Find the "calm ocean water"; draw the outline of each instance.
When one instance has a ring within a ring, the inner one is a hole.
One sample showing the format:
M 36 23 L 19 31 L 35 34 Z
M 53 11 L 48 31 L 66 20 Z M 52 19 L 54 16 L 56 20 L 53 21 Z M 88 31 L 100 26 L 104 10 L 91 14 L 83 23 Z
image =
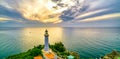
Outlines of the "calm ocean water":
M 110 53 L 112 50 L 116 50 L 120 51 L 120 28 L 75 28 L 71 27 L 67 28 L 57 27 L 49 27 L 46 29 L 48 29 L 50 37 L 49 41 L 50 44 L 54 44 L 56 42 L 63 42 L 67 49 L 71 51 L 75 51 L 75 52 L 79 53 L 80 57 L 85 58 L 94 58 L 102 56 L 106 54 L 106 53 Z M 21 52 L 27 51 L 29 49 L 33 48 L 33 47 L 38 45 L 40 44 L 44 44 L 44 32 L 46 28 L 43 27 L 39 28 L 0 28 L 0 59 L 4 58 L 10 55 L 17 54 Z

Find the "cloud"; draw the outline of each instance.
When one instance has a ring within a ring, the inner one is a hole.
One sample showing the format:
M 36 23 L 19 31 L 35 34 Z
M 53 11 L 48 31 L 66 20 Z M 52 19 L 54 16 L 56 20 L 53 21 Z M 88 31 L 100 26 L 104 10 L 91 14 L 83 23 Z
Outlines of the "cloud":
M 23 18 L 19 12 L 15 10 L 7 8 L 1 5 L 0 6 L 0 17 L 5 17 L 13 19 L 17 19 L 20 18 L 24 20 L 26 18 Z
M 98 21 L 100 20 L 105 21 L 110 21 L 107 19 L 112 18 L 114 22 L 115 17 L 116 18 L 118 19 L 118 16 L 114 14 L 118 13 L 119 15 L 120 11 L 120 1 L 116 0 L 108 0 L 110 1 L 104 0 L 0 0 L 0 17 L 1 19 L 0 24 L 2 20 L 3 21 L 9 21 L 3 24 L 1 25 L 5 25 L 7 23 L 11 23 L 10 21 L 14 21 L 12 23 L 19 24 L 23 23 L 31 25 L 29 24 L 35 24 L 35 25 L 39 23 L 42 24 L 47 23 L 47 24 L 51 23 L 51 24 L 55 23 L 54 24 L 58 23 L 61 24 L 65 23 L 67 24 L 68 22 L 74 24 L 76 24 L 78 22 L 79 25 L 82 21 L 83 24 L 85 22 L 84 26 L 87 22 Z M 111 21 L 109 24 L 112 23 Z M 73 2 L 75 3 L 70 3 Z M 116 23 L 115 21 L 114 23 Z M 106 24 L 108 24 L 107 22 Z
M 92 12 L 88 12 L 84 14 L 78 15 L 76 18 L 76 19 L 88 16 L 95 14 L 102 12 L 109 10 L 110 9 L 99 9 L 101 10 L 97 10 Z
M 71 8 L 68 9 L 62 12 L 62 15 L 61 13 L 60 18 L 64 21 L 68 21 L 73 20 L 76 16 L 85 11 L 86 11 L 89 6 L 87 5 L 83 5 L 85 4 L 84 1 L 86 0 L 74 0 L 76 3 L 76 5 L 71 7 Z
M 103 20 L 107 20 L 111 18 L 118 18 L 116 17 L 120 18 L 120 13 L 116 13 L 112 14 L 109 14 L 96 17 L 84 19 L 83 20 L 79 20 L 76 22 L 87 22 L 96 21 Z
M 73 23 L 78 21 L 87 19 L 97 17 L 108 14 L 120 13 L 120 9 L 119 11 L 120 7 L 119 2 L 120 4 L 120 2 L 116 0 L 110 0 L 109 3 L 104 3 L 107 1 L 99 0 L 95 1 L 91 0 L 89 0 L 85 2 L 89 7 L 86 8 L 88 9 L 82 12 L 79 12 L 77 16 L 73 17 L 75 18 L 67 22 L 72 23 Z M 98 3 L 98 4 L 97 5 L 97 3 Z M 94 5 L 94 6 L 93 7 L 93 5 Z
M 108 0 L 110 1 L 104 0 L 89 0 L 85 2 L 87 3 L 85 4 L 89 4 L 90 6 L 88 10 L 91 10 L 89 11 L 94 10 L 101 9 L 110 7 L 113 8 L 116 6 L 118 6 L 118 5 L 120 2 L 120 1 L 116 0 Z M 108 3 L 107 4 L 107 2 L 108 2 Z M 119 6 L 120 6 L 120 5 L 119 4 Z
M 0 18 L 0 22 L 2 21 L 11 20 L 9 18 Z
M 49 23 L 54 23 L 55 22 L 56 23 L 61 21 L 64 19 L 60 18 L 60 17 L 63 11 L 64 11 L 72 7 L 73 6 L 74 6 L 79 2 L 85 1 L 83 0 L 78 0 L 74 1 L 70 0 L 62 0 L 58 2 L 58 0 L 15 0 L 11 1 L 5 0 L 6 4 L 7 2 L 9 6 L 13 9 L 19 12 L 25 19 L 32 20 L 36 20 L 42 22 L 47 23 L 51 22 Z

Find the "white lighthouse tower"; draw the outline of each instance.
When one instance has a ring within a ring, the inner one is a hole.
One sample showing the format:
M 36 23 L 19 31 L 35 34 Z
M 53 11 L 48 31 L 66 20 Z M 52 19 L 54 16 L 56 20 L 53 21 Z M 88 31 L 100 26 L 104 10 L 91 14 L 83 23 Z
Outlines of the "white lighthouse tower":
M 45 43 L 44 50 L 44 51 L 49 52 L 49 35 L 47 30 L 45 30 L 45 35 L 44 33 L 45 38 L 44 45 Z
M 45 30 L 45 32 L 44 37 L 45 37 L 44 41 L 44 45 L 43 56 L 45 59 L 58 59 L 57 55 L 56 55 L 52 52 L 53 51 L 49 49 L 49 37 L 48 30 Z

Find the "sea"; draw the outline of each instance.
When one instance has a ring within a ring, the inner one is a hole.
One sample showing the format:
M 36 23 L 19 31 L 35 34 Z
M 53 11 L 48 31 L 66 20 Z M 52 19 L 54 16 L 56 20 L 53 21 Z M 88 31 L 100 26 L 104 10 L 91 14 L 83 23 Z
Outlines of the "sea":
M 24 52 L 28 50 L 34 48 L 32 47 L 42 44 L 43 46 L 44 42 L 44 37 L 45 31 L 47 28 L 49 35 L 49 44 L 53 44 L 58 42 L 62 42 L 66 48 L 67 49 L 70 51 L 72 51 L 77 52 L 80 56 L 80 58 L 86 59 L 91 58 L 95 59 L 103 56 L 109 53 L 113 51 L 111 50 L 115 50 L 120 51 L 120 28 L 114 27 L 109 27 L 111 28 L 106 27 L 102 27 L 98 28 L 92 27 L 85 28 L 81 27 L 33 27 L 27 28 L 9 27 L 3 27 L 1 28 L 0 29 L 0 59 L 3 59 L 11 55 L 18 54 L 22 52 Z

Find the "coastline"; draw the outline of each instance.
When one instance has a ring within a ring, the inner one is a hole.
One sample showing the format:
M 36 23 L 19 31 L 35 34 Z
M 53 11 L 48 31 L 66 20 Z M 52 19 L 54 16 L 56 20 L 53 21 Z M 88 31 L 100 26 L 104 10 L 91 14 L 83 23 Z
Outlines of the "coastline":
M 102 59 L 120 59 L 120 51 L 113 50 L 111 53 L 109 53 L 102 57 Z

